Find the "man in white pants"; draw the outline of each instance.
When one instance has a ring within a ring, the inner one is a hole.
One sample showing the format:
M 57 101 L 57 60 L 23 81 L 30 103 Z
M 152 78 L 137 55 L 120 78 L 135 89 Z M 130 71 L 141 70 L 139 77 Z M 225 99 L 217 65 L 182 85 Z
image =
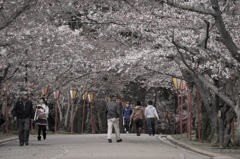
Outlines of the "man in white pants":
M 116 141 L 118 142 L 122 142 L 122 138 L 121 140 L 120 136 L 119 123 L 119 119 L 120 111 L 118 103 L 116 101 L 116 96 L 114 95 L 110 95 L 111 101 L 107 104 L 106 109 L 107 119 L 108 127 L 107 138 L 109 143 L 113 142 L 112 141 L 112 130 L 114 126 L 114 128 L 116 137 Z

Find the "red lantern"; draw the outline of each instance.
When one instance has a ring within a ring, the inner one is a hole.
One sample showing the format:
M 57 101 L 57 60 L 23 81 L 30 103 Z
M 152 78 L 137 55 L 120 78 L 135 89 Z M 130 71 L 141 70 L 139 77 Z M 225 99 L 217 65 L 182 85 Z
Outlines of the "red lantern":
M 54 93 L 53 91 L 54 97 L 57 101 L 60 97 L 60 91 L 59 90 L 56 90 Z

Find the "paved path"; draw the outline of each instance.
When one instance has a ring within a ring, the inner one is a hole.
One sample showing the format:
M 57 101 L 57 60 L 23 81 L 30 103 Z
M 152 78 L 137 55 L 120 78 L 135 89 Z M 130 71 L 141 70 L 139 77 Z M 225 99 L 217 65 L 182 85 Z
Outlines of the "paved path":
M 46 140 L 41 141 L 37 141 L 37 137 L 34 135 L 30 137 L 29 146 L 19 146 L 18 140 L 15 139 L 0 145 L 0 159 L 80 159 L 78 158 L 87 159 L 194 159 L 210 159 L 211 157 L 203 155 L 198 154 L 194 152 L 177 147 L 171 144 L 168 140 L 160 138 L 157 136 L 149 136 L 146 134 L 142 134 L 141 136 L 137 136 L 134 134 L 121 134 L 121 138 L 122 138 L 124 142 L 118 143 L 113 139 L 113 143 L 108 143 L 106 138 L 106 134 L 94 134 L 66 135 L 60 135 L 48 135 Z M 227 157 L 215 156 L 216 158 L 222 159 Z

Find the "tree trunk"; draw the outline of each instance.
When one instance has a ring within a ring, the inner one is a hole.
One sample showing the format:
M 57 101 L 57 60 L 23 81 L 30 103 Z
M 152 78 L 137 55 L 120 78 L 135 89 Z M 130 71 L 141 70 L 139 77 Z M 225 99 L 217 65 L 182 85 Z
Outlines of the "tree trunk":
M 238 103 L 236 107 L 235 111 L 237 114 L 237 123 L 236 134 L 235 141 L 236 139 L 236 143 L 239 147 L 240 145 L 240 111 L 239 100 Z
M 101 116 L 101 112 L 99 111 L 97 111 L 97 118 L 99 130 L 99 132 L 105 132 L 103 128 L 103 124 Z
M 211 103 L 212 99 L 211 94 L 206 88 L 205 86 L 204 88 L 204 85 L 199 79 L 195 78 L 194 81 L 195 79 L 196 88 L 199 90 L 203 104 L 206 110 L 206 112 L 208 115 L 210 122 L 211 130 L 211 134 L 213 134 L 218 131 L 216 129 L 217 122 L 216 118 L 216 114 L 213 109 L 213 104 Z
M 223 134 L 224 129 L 222 116 L 221 115 L 218 119 L 219 125 L 219 130 L 218 128 L 219 132 L 218 134 L 219 138 L 219 147 L 221 148 L 225 147 L 223 145 L 223 136 L 224 132 Z
M 223 148 L 227 148 L 231 142 L 231 138 L 230 134 L 231 130 L 231 122 L 227 122 L 227 126 L 226 124 L 225 129 L 223 136 L 223 146 L 222 144 Z M 222 148 L 221 146 L 220 148 Z

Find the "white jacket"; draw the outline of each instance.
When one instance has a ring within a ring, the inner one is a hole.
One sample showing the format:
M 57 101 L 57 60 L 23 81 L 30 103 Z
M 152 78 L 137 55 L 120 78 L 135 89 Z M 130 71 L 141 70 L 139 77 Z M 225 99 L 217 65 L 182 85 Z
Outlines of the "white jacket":
M 39 118 L 47 119 L 48 117 L 49 111 L 49 107 L 47 105 L 43 104 L 38 104 L 35 112 L 34 120 L 37 120 Z M 40 107 L 41 107 L 41 109 L 37 109 Z
M 155 107 L 151 105 L 148 105 L 145 110 L 145 118 L 157 118 L 159 121 L 159 116 L 158 115 Z

